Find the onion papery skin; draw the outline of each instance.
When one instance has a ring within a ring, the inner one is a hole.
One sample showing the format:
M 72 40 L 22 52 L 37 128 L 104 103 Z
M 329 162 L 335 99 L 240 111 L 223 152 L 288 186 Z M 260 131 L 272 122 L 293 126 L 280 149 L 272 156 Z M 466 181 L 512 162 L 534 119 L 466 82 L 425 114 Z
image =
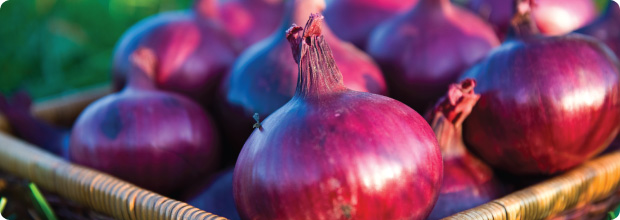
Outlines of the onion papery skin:
M 238 210 L 243 219 L 423 219 L 427 217 L 436 199 L 442 177 L 442 165 L 440 151 L 431 128 L 420 115 L 405 105 L 390 98 L 374 94 L 349 90 L 342 84 L 342 77 L 336 66 L 326 41 L 320 34 L 321 15 L 312 15 L 302 35 L 294 34 L 301 31 L 300 27 L 291 28 L 288 33 L 299 68 L 300 77 L 295 96 L 288 103 L 261 122 L 261 126 L 254 131 L 244 146 L 235 167 L 233 182 L 233 191 Z
M 113 77 L 115 89 L 120 90 L 125 86 L 131 67 L 130 55 L 139 47 L 148 47 L 155 51 L 158 61 L 152 77 L 159 89 L 180 93 L 193 99 L 200 104 L 209 104 L 212 100 L 217 87 L 226 73 L 234 62 L 240 49 L 231 36 L 215 22 L 198 18 L 195 13 L 187 11 L 161 13 L 145 19 L 132 27 L 121 37 L 116 47 L 113 60 Z
M 131 57 L 139 57 L 132 62 L 147 63 L 139 65 L 148 65 L 149 70 L 132 72 L 130 82 L 126 88 L 120 92 L 108 95 L 92 103 L 80 114 L 71 132 L 69 148 L 69 157 L 72 162 L 105 172 L 150 190 L 164 194 L 174 193 L 182 188 L 186 183 L 210 174 L 217 168 L 219 148 L 217 132 L 211 119 L 199 105 L 186 97 L 173 93 L 156 90 L 149 77 L 155 68 L 155 51 L 141 47 Z
M 478 81 L 477 91 L 481 94 L 481 98 L 464 124 L 464 138 L 470 147 L 492 166 L 518 174 L 551 174 L 571 168 L 583 162 L 605 149 L 618 132 L 620 116 L 619 66 L 617 58 L 601 43 L 587 36 L 576 34 L 570 34 L 565 36 L 550 37 L 534 36 L 510 39 L 491 53 L 487 58 L 467 72 L 463 77 L 473 78 Z
M 463 141 L 462 132 L 462 122 L 469 114 L 476 103 L 480 96 L 474 93 L 475 81 L 471 79 L 465 79 L 460 83 L 451 85 L 447 94 L 436 106 L 431 117 L 431 125 L 437 137 L 442 153 L 444 164 L 444 176 L 438 200 L 429 217 L 432 220 L 444 218 L 454 214 L 486 203 L 503 195 L 505 188 L 494 174 L 492 169 L 475 156 L 469 152 Z
M 562 35 L 568 33 L 586 25 L 596 19 L 598 12 L 594 0 L 538 0 L 534 2 L 533 11 L 533 18 L 542 33 L 546 35 Z M 472 0 L 467 2 L 465 6 L 469 9 L 475 12 L 492 25 L 500 39 L 504 39 L 510 27 L 510 22 L 515 13 L 515 0 Z
M 614 52 L 616 56 L 620 57 L 620 29 L 617 27 L 620 27 L 620 8 L 616 2 L 610 1 L 608 7 L 602 16 L 594 22 L 585 27 L 580 29 L 574 32 L 585 34 L 594 37 L 603 42 Z
M 424 112 L 436 102 L 447 90 L 449 84 L 456 81 L 462 72 L 481 59 L 494 47 L 499 45 L 499 41 L 490 26 L 472 13 L 453 5 L 448 0 L 422 0 L 410 11 L 395 17 L 383 23 L 373 31 L 368 47 L 368 52 L 381 67 L 387 81 L 391 96 L 419 111 Z
M 291 23 L 301 23 L 296 17 L 307 17 L 310 13 L 321 11 L 321 0 L 315 1 L 292 0 L 287 6 L 288 14 L 285 18 L 279 31 L 274 32 L 272 36 L 254 45 L 243 52 L 235 63 L 222 88 L 220 109 L 216 111 L 219 118 L 225 119 L 223 129 L 234 147 L 240 149 L 251 132 L 254 121 L 251 117 L 254 113 L 258 113 L 261 118 L 265 118 L 288 102 L 294 96 L 296 83 L 298 79 L 298 67 L 291 55 L 290 45 L 282 35 Z M 380 69 L 369 56 L 349 43 L 342 41 L 332 34 L 326 24 L 322 31 L 331 48 L 337 64 L 342 72 L 345 86 L 356 91 L 369 92 L 383 95 L 387 94 L 387 86 Z
M 187 203 L 195 207 L 220 216 L 225 217 L 231 220 L 239 220 L 240 218 L 235 206 L 233 194 L 233 169 L 228 169 L 217 175 L 211 183 L 205 186 L 202 191 L 188 199 Z
M 240 41 L 242 48 L 246 48 L 266 38 L 276 31 L 281 21 L 284 14 L 284 0 L 196 0 L 193 7 L 197 14 L 207 19 L 215 19 L 222 23 L 225 29 L 232 35 Z
M 420 0 L 386 0 L 382 1 L 370 0 L 334 0 L 328 2 L 324 13 L 326 21 L 333 28 L 336 35 L 345 41 L 351 42 L 359 48 L 364 49 L 367 44 L 368 38 L 375 27 L 381 23 L 396 15 L 404 12 L 412 8 Z

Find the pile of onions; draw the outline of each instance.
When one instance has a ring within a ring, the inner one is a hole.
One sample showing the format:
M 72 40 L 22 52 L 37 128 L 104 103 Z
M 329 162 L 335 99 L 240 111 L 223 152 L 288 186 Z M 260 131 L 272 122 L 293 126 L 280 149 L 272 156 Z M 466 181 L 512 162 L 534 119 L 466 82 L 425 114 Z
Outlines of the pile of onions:
M 213 213 L 231 220 L 239 220 L 240 217 L 235 206 L 233 194 L 233 169 L 227 169 L 213 178 L 204 185 L 200 187 L 198 193 L 195 193 L 184 200 L 189 204 L 197 208 Z
M 227 31 L 240 40 L 243 48 L 247 47 L 267 37 L 276 30 L 283 16 L 285 0 L 196 0 L 193 9 L 200 15 L 209 19 L 215 18 L 222 23 Z
M 326 37 L 322 36 L 322 16 L 313 14 L 304 29 L 295 25 L 287 31 L 287 38 L 290 42 L 295 60 L 299 65 L 299 78 L 295 95 L 289 102 L 264 120 L 252 134 L 244 146 L 235 167 L 233 181 L 233 190 L 238 210 L 242 219 L 423 219 L 427 217 L 436 201 L 442 179 L 442 168 L 441 153 L 432 130 L 420 115 L 402 103 L 384 96 L 351 90 L 345 87 L 342 76 L 333 57 Z
M 506 42 L 491 53 L 480 63 L 468 71 L 463 77 L 473 78 L 478 82 L 477 91 L 481 94 L 481 98 L 464 124 L 464 137 L 469 146 L 488 163 L 497 168 L 520 174 L 551 174 L 571 168 L 583 162 L 605 149 L 615 136 L 620 128 L 620 63 L 607 47 L 595 39 L 579 34 L 569 34 L 564 36 L 546 37 L 539 34 L 529 15 L 529 0 L 522 0 L 519 6 L 520 12 L 514 18 L 511 34 Z
M 202 104 L 207 104 L 214 95 L 216 87 L 220 82 L 222 77 L 229 69 L 236 58 L 237 50 L 229 35 L 212 20 L 198 19 L 195 14 L 188 11 L 162 13 L 148 18 L 131 27 L 122 37 L 116 47 L 113 60 L 113 72 L 115 89 L 119 90 L 124 87 L 132 66 L 130 56 L 137 48 L 144 47 L 152 48 L 155 52 L 158 60 L 155 68 L 150 77 L 155 81 L 158 88 L 183 94 Z
M 576 31 L 576 32 L 588 35 L 596 38 L 600 40 L 606 44 L 619 58 L 620 56 L 620 27 L 620 8 L 617 2 L 609 1 L 609 4 L 606 10 L 602 16 L 594 22 L 583 28 Z
M 486 203 L 502 195 L 504 189 L 494 175 L 492 169 L 485 164 L 467 150 L 462 137 L 462 123 L 467 117 L 480 97 L 479 95 L 474 93 L 475 81 L 471 79 L 465 79 L 460 83 L 451 85 L 445 98 L 441 100 L 432 112 L 431 118 L 431 125 L 437 137 L 442 154 L 444 163 L 444 176 L 438 200 L 428 219 L 440 219 L 461 211 L 463 211 Z
M 0 112 L 5 116 L 14 132 L 21 138 L 36 146 L 38 146 L 66 159 L 69 157 L 67 152 L 69 140 L 69 131 L 62 128 L 53 126 L 34 117 L 31 113 L 31 105 L 32 101 L 28 94 L 24 92 L 19 92 L 10 98 L 0 95 Z
M 491 28 L 482 20 L 472 13 L 451 4 L 449 0 L 421 0 L 411 11 L 393 18 L 375 29 L 369 41 L 368 52 L 380 65 L 388 82 L 391 96 L 419 111 L 424 111 L 435 103 L 447 90 L 449 85 L 457 80 L 462 72 L 481 59 L 494 47 L 499 45 L 499 41 Z
M 158 59 L 152 50 L 140 47 L 132 56 L 135 66 L 132 70 L 128 86 L 120 92 L 106 96 L 89 105 L 81 114 L 75 124 L 70 137 L 69 156 L 73 162 L 106 172 L 145 188 L 161 193 L 171 193 L 193 180 L 211 173 L 217 167 L 218 151 L 217 133 L 210 118 L 199 105 L 181 95 L 155 90 L 152 81 L 148 76 L 152 76 Z
M 361 48 L 366 48 L 368 38 L 372 30 L 378 25 L 388 19 L 396 15 L 412 8 L 420 0 L 383 0 L 379 1 L 375 0 L 333 0 L 328 2 L 324 13 L 327 24 L 334 28 L 334 33 L 343 40 L 350 42 Z
M 549 35 L 560 35 L 565 34 L 583 26 L 595 19 L 598 14 L 594 0 L 535 0 L 536 7 L 532 11 L 533 18 L 542 33 Z M 516 11 L 515 6 L 516 0 L 470 0 L 465 6 L 477 13 L 493 25 L 498 35 L 503 39 L 509 29 L 511 20 Z
M 232 140 L 233 146 L 237 148 L 241 147 L 251 132 L 254 121 L 251 117 L 255 112 L 264 118 L 288 102 L 293 96 L 295 92 L 295 84 L 298 80 L 298 68 L 290 53 L 290 46 L 282 35 L 291 23 L 303 23 L 310 13 L 323 11 L 324 0 L 292 0 L 287 2 L 286 14 L 278 31 L 274 32 L 270 37 L 254 45 L 242 53 L 234 65 L 230 74 L 225 83 L 222 96 L 223 101 L 222 108 L 218 110 L 220 118 L 224 119 L 224 123 L 227 128 L 223 128 L 225 135 L 230 135 L 226 140 Z M 353 90 L 381 94 L 387 94 L 386 83 L 378 66 L 373 62 L 371 58 L 352 45 L 341 41 L 330 32 L 329 28 L 325 26 L 323 30 L 324 35 L 332 50 L 336 61 L 342 72 L 345 86 Z

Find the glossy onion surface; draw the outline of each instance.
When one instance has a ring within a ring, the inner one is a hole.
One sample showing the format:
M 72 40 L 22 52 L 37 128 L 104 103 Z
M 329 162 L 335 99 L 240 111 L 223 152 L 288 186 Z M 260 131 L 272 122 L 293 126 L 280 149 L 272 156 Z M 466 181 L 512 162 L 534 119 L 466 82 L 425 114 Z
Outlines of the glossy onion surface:
M 620 115 L 619 64 L 614 55 L 601 43 L 583 35 L 571 34 L 566 36 L 554 37 L 531 36 L 524 39 L 510 39 L 489 55 L 486 59 L 466 73 L 464 77 L 472 77 L 478 81 L 477 91 L 481 94 L 481 98 L 464 125 L 465 140 L 484 160 L 496 167 L 516 173 L 535 174 L 549 174 L 568 169 L 579 164 L 603 150 L 615 136 L 620 126 Z

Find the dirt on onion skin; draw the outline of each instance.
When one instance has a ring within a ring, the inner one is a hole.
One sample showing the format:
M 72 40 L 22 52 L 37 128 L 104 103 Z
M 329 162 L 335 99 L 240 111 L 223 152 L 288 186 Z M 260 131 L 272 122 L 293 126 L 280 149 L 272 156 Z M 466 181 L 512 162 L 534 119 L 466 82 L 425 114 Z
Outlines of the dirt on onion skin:
M 10 220 L 33 220 L 46 219 L 36 211 L 33 201 L 30 196 L 30 192 L 28 186 L 29 181 L 15 176 L 0 170 L 0 197 L 7 197 L 7 203 L 5 208 L 2 212 L 2 216 Z M 113 218 L 104 215 L 93 211 L 72 201 L 63 198 L 55 194 L 40 189 L 56 215 L 57 219 L 78 220 L 113 220 Z

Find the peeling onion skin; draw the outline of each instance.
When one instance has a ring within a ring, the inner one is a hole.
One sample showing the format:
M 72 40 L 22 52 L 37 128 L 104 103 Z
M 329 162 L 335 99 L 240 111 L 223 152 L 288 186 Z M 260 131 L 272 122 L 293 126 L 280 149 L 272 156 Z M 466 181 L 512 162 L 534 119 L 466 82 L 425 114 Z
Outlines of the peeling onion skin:
M 383 23 L 373 31 L 369 41 L 368 52 L 381 67 L 388 83 L 391 96 L 419 111 L 424 112 L 436 102 L 447 90 L 449 84 L 456 81 L 462 72 L 481 59 L 494 47 L 499 45 L 499 41 L 491 28 L 478 17 L 469 11 L 453 5 L 447 0 L 422 0 L 411 11 L 393 18 Z
M 254 131 L 243 148 L 235 167 L 233 182 L 233 191 L 241 219 L 425 219 L 434 205 L 442 178 L 442 166 L 440 150 L 432 130 L 420 115 L 402 103 L 387 97 L 369 93 L 353 91 L 346 88 L 325 39 L 321 34 L 322 15 L 312 14 L 302 34 L 299 26 L 292 27 L 287 34 L 296 60 L 299 64 L 299 80 L 294 98 L 263 121 L 261 126 Z
M 254 121 L 251 117 L 254 113 L 258 113 L 263 119 L 284 105 L 293 97 L 298 76 L 297 64 L 291 57 L 290 46 L 282 35 L 291 23 L 303 23 L 310 13 L 322 11 L 324 6 L 323 0 L 291 0 L 287 6 L 287 13 L 279 30 L 275 32 L 268 38 L 252 46 L 242 53 L 235 63 L 231 71 L 225 80 L 221 95 L 221 102 L 218 117 L 224 119 L 226 128 L 223 129 L 235 148 L 240 149 L 251 132 Z M 345 86 L 356 91 L 368 92 L 385 95 L 387 94 L 387 86 L 380 69 L 369 56 L 349 43 L 342 41 L 332 34 L 328 27 L 324 25 L 323 34 L 330 45 L 336 61 L 343 75 Z
M 200 177 L 210 175 L 218 166 L 218 136 L 211 119 L 198 104 L 183 96 L 172 93 L 156 90 L 147 76 L 154 66 L 147 71 L 134 69 L 128 87 L 120 92 L 108 95 L 89 105 L 79 116 L 71 132 L 69 150 L 69 158 L 73 162 L 105 172 L 150 190 L 164 194 L 169 194 L 181 189 L 188 182 Z M 136 52 L 139 62 L 151 62 L 144 59 L 155 60 L 153 51 L 141 48 Z
M 514 19 L 520 19 L 512 29 L 515 34 L 480 63 L 468 71 L 462 78 L 473 78 L 479 83 L 476 89 L 482 97 L 464 124 L 464 136 L 467 144 L 486 161 L 493 166 L 517 174 L 552 174 L 572 168 L 604 150 L 617 134 L 620 124 L 619 62 L 606 46 L 592 38 L 578 34 L 571 34 L 563 36 L 547 37 L 538 34 L 527 14 L 521 14 Z
M 239 48 L 228 34 L 218 24 L 208 20 L 199 20 L 194 13 L 187 11 L 162 13 L 145 19 L 132 27 L 123 35 L 116 46 L 113 61 L 113 73 L 114 85 L 117 90 L 124 88 L 127 80 L 127 75 L 131 70 L 130 54 L 139 47 L 148 47 L 153 49 L 158 56 L 157 66 L 153 77 L 159 89 L 175 92 L 188 96 L 201 104 L 209 104 L 213 99 L 217 87 L 225 74 L 233 64 L 237 56 Z
M 492 169 L 474 155 L 469 152 L 464 144 L 462 134 L 462 122 L 465 120 L 480 97 L 480 95 L 474 93 L 475 80 L 469 79 L 465 79 L 460 83 L 451 85 L 446 96 L 441 100 L 435 108 L 431 117 L 431 125 L 437 137 L 442 153 L 444 164 L 444 176 L 438 200 L 429 217 L 432 220 L 444 218 L 454 214 L 486 203 L 503 195 L 505 189 L 494 174 Z
M 620 8 L 616 2 L 610 0 L 608 7 L 602 16 L 594 22 L 585 27 L 580 29 L 574 32 L 591 36 L 603 42 L 614 52 L 616 56 L 620 57 L 620 29 L 617 27 L 620 27 Z
M 375 27 L 381 23 L 398 14 L 406 11 L 412 8 L 420 0 L 384 0 L 380 1 L 372 0 L 333 0 L 328 2 L 324 14 L 327 24 L 333 28 L 334 32 L 339 38 L 352 43 L 359 48 L 364 49 L 367 44 L 368 38 Z
M 284 0 L 196 0 L 194 4 L 193 8 L 199 15 L 210 19 L 214 18 L 221 22 L 226 30 L 241 41 L 241 48 L 246 48 L 266 38 L 276 31 L 280 24 L 284 14 Z

